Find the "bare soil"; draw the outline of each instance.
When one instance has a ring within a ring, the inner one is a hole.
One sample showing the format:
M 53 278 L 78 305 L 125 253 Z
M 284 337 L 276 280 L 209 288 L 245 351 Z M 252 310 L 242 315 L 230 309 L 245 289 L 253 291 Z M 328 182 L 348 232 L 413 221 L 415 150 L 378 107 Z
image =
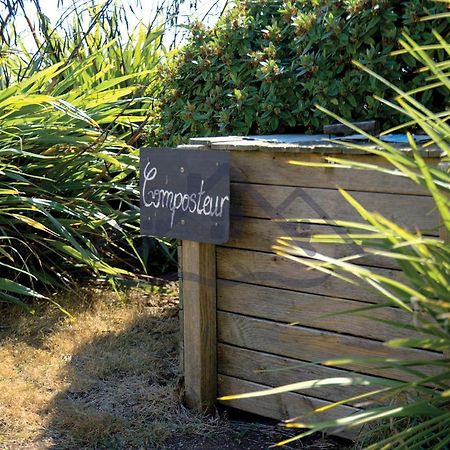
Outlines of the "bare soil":
M 129 290 L 118 295 L 106 286 L 82 287 L 75 293 L 56 296 L 52 299 L 70 312 L 71 317 L 65 315 L 52 303 L 38 305 L 34 317 L 10 306 L 0 308 L 0 450 L 104 450 L 199 449 L 206 450 L 223 449 L 262 450 L 289 436 L 276 423 L 230 411 L 222 411 L 214 417 L 201 415 L 185 408 L 182 403 L 182 387 L 179 366 L 179 332 L 177 286 L 174 282 L 163 285 Z M 284 448 L 343 449 L 348 446 L 346 442 L 333 439 L 323 439 L 319 436 Z
M 280 427 L 276 422 L 268 420 L 252 415 L 247 415 L 239 411 L 230 409 L 224 412 L 226 418 L 228 419 L 226 432 L 203 437 L 181 436 L 168 443 L 167 448 L 170 450 L 195 450 L 199 449 L 204 450 L 214 450 L 218 449 L 231 450 L 257 450 L 268 449 L 282 440 L 295 436 L 295 432 Z M 282 448 L 286 450 L 298 449 L 319 450 L 343 450 L 351 448 L 351 443 L 343 439 L 334 438 L 317 435 L 312 436 L 283 446 Z

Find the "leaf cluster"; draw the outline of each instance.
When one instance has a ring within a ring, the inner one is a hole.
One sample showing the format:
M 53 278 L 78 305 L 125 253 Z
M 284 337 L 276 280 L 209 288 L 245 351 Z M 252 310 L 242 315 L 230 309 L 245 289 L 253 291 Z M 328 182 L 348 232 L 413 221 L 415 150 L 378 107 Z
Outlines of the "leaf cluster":
M 425 44 L 433 42 L 432 25 L 419 19 L 426 14 L 445 11 L 444 4 L 418 0 L 332 0 L 244 0 L 238 2 L 224 14 L 214 27 L 207 29 L 200 23 L 192 25 L 190 41 L 172 56 L 167 65 L 161 68 L 161 78 L 164 88 L 159 105 L 159 118 L 152 124 L 154 140 L 173 145 L 193 136 L 231 134 L 239 135 L 296 132 L 321 132 L 323 125 L 332 121 L 329 117 L 316 109 L 314 104 L 320 104 L 350 121 L 378 119 L 384 127 L 398 123 L 400 119 L 397 114 L 373 98 L 373 94 L 390 99 L 391 93 L 385 85 L 352 65 L 352 60 L 357 60 L 406 91 L 422 85 L 426 74 L 417 73 L 418 66 L 416 60 L 406 53 L 398 56 L 391 55 L 402 33 L 407 32 L 414 39 L 419 38 Z M 438 95 L 432 97 L 429 92 L 417 93 L 417 98 L 433 110 L 440 110 L 449 100 L 448 92 L 441 89 Z M 444 36 L 448 35 L 450 28 L 446 19 L 433 21 L 433 27 Z M 430 57 L 440 60 L 445 56 L 442 50 L 435 50 Z

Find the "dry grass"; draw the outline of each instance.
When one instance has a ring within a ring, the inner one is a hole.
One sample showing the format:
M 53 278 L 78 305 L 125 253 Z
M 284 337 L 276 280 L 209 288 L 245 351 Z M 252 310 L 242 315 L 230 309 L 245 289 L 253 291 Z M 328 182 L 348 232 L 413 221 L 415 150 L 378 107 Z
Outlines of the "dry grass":
M 122 300 L 108 288 L 82 288 L 75 298 L 58 298 L 59 302 L 70 309 L 75 319 L 64 317 L 55 307 L 41 306 L 34 318 L 10 309 L 3 311 L 0 328 L 0 449 L 101 449 L 158 448 L 173 436 L 215 433 L 223 426 L 214 418 L 206 418 L 186 410 L 180 403 L 178 352 L 179 328 L 177 310 L 176 285 L 168 285 L 153 293 L 142 290 L 127 291 Z

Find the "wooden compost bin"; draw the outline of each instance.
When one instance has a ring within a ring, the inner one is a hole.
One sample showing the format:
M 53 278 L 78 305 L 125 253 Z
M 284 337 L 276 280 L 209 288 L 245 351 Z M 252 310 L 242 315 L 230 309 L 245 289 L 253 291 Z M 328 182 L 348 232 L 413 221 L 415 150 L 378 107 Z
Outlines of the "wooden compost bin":
M 324 141 L 325 136 L 278 136 L 283 142 L 243 139 L 239 137 L 194 139 L 184 148 L 231 151 L 231 233 L 229 242 L 219 246 L 188 241 L 182 241 L 181 257 L 183 345 L 186 398 L 189 405 L 198 408 L 212 407 L 218 396 L 247 392 L 290 383 L 318 378 L 347 376 L 349 367 L 306 366 L 284 371 L 261 371 L 345 356 L 411 358 L 436 357 L 435 353 L 415 349 L 403 350 L 388 348 L 381 341 L 390 337 L 407 336 L 411 333 L 397 328 L 391 333 L 391 326 L 356 315 L 329 315 L 380 301 L 374 293 L 315 271 L 309 271 L 302 265 L 275 255 L 270 249 L 279 235 L 307 237 L 314 233 L 335 231 L 332 227 L 280 222 L 271 219 L 296 218 L 320 218 L 360 220 L 356 212 L 337 191 L 337 186 L 346 189 L 369 210 L 379 212 L 396 222 L 430 235 L 439 235 L 438 215 L 428 192 L 408 180 L 374 171 L 361 171 L 338 168 L 313 168 L 290 165 L 289 160 L 320 162 L 323 155 L 351 155 L 351 159 L 367 163 L 383 163 L 380 158 Z M 364 388 L 325 387 L 320 389 L 227 402 L 228 406 L 276 419 L 298 416 L 315 408 L 363 392 Z M 388 277 L 402 277 L 392 260 L 368 255 L 362 262 Z M 410 316 L 393 306 L 369 312 L 372 316 L 397 322 L 410 321 Z M 311 248 L 316 251 L 342 256 L 360 252 L 356 246 L 326 246 L 313 244 Z M 405 376 L 403 372 L 358 366 L 355 371 L 400 379 Z M 333 418 L 358 409 L 352 402 L 329 411 L 328 417 Z M 428 163 L 437 163 L 438 151 L 421 150 Z

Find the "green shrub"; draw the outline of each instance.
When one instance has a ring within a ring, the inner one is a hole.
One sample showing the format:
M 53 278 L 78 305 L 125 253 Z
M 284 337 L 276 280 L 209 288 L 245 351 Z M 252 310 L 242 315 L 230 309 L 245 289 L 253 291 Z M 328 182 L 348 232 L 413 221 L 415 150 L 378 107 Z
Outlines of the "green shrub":
M 242 0 L 224 14 L 215 27 L 206 30 L 199 22 L 192 27 L 190 39 L 186 46 L 173 55 L 171 60 L 161 71 L 163 92 L 158 116 L 152 126 L 153 142 L 174 145 L 191 136 L 229 134 L 301 132 L 317 132 L 332 119 L 313 107 L 319 103 L 348 120 L 378 119 L 384 127 L 396 124 L 400 119 L 396 113 L 375 100 L 373 94 L 388 98 L 392 96 L 385 85 L 352 66 L 351 62 L 354 58 L 406 91 L 422 85 L 427 74 L 416 72 L 418 64 L 408 53 L 395 57 L 390 55 L 403 31 L 425 44 L 433 42 L 430 23 L 419 20 L 425 13 L 445 11 L 445 5 L 421 0 L 400 1 L 396 0 L 300 0 L 296 1 Z M 416 96 L 420 101 L 433 110 L 440 110 L 450 99 L 448 92 L 443 90 L 432 98 L 428 91 Z M 434 21 L 433 27 L 446 37 L 449 32 L 448 20 Z M 443 51 L 435 51 L 431 56 L 438 59 L 443 58 Z

